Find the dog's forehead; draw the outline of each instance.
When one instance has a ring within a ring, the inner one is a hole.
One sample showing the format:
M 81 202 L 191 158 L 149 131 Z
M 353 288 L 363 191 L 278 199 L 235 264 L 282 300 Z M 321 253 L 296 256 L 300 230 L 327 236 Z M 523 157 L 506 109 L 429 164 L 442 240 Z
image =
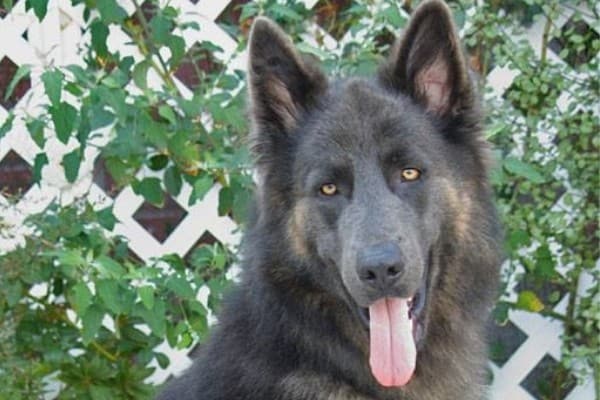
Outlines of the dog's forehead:
M 405 144 L 426 139 L 434 129 L 424 113 L 420 111 L 408 97 L 388 92 L 375 82 L 362 79 L 352 79 L 336 86 L 329 94 L 325 112 L 320 113 L 313 129 L 314 135 L 312 140 L 323 146 L 338 148 L 341 152 L 352 152 L 357 151 L 364 154 L 372 147 L 376 147 L 380 149 L 383 143 L 394 144 L 392 143 Z

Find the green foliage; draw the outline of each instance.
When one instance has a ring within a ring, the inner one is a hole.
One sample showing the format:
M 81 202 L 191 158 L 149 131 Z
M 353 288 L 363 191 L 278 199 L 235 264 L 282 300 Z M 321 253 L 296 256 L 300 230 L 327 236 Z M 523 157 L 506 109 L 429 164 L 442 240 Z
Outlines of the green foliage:
M 225 287 L 223 272 L 231 260 L 231 254 L 220 245 L 198 247 L 189 263 L 173 253 L 148 264 L 141 263 L 129 255 L 127 244 L 122 238 L 107 236 L 105 228 L 115 226 L 111 208 L 96 211 L 83 201 L 66 207 L 53 205 L 41 214 L 31 217 L 29 223 L 36 227 L 36 233 L 27 238 L 25 245 L 1 257 L 0 309 L 5 317 L 0 325 L 0 333 L 9 340 L 0 348 L 0 353 L 6 361 L 0 373 L 0 380 L 9 383 L 0 389 L 2 395 L 19 391 L 25 399 L 39 396 L 41 377 L 59 371 L 58 378 L 66 385 L 61 394 L 65 398 L 105 398 L 110 395 L 119 398 L 151 398 L 154 388 L 143 382 L 153 371 L 147 364 L 155 358 L 163 368 L 168 362 L 164 355 L 151 350 L 165 338 L 172 347 L 188 347 L 192 340 L 204 337 L 207 329 L 207 310 L 195 297 L 200 286 Z M 148 324 L 150 332 L 139 329 L 140 324 Z M 33 295 L 31 288 L 37 285 L 38 289 Z
M 484 19 L 467 34 L 467 42 L 482 59 L 480 65 L 492 64 L 509 68 L 519 73 L 502 99 L 490 97 L 488 126 L 495 127 L 488 133 L 497 150 L 498 168 L 494 173 L 493 180 L 505 226 L 508 270 L 519 284 L 520 291 L 515 302 L 503 301 L 498 305 L 501 311 L 508 305 L 513 308 L 538 313 L 562 321 L 565 328 L 562 363 L 580 379 L 591 379 L 600 373 L 600 315 L 597 311 L 600 294 L 598 287 L 600 275 L 596 265 L 600 255 L 598 221 L 599 190 L 598 137 L 600 122 L 594 113 L 600 81 L 597 72 L 599 68 L 597 58 L 579 59 L 576 65 L 565 56 L 572 51 L 582 52 L 582 46 L 574 46 L 573 35 L 579 34 L 572 29 L 561 30 L 554 25 L 559 2 L 512 2 L 509 11 L 544 21 L 544 36 L 539 38 L 541 47 L 540 62 L 528 44 L 511 42 L 506 33 L 520 33 L 520 26 L 508 26 L 497 17 L 500 8 L 489 3 L 483 10 Z M 551 40 L 565 45 L 559 56 L 573 65 L 551 61 L 548 55 Z M 600 39 L 586 31 L 584 47 L 595 54 L 600 50 Z M 563 296 L 568 296 L 566 311 L 561 314 L 551 310 Z M 564 381 L 550 383 L 556 388 L 568 381 L 568 374 L 557 374 L 554 378 Z M 572 20 L 574 24 L 583 21 L 584 14 L 576 13 Z M 583 281 L 588 281 L 588 290 L 578 291 Z M 506 25 L 501 29 L 489 28 L 496 23 Z M 503 312 L 499 312 L 498 322 L 504 322 Z M 495 45 L 491 48 L 485 48 L 489 42 Z
M 594 267 L 600 255 L 598 220 L 599 189 L 597 92 L 600 88 L 598 58 L 600 39 L 592 33 L 575 28 L 560 30 L 554 25 L 560 2 L 535 0 L 493 1 L 477 6 L 468 0 L 450 2 L 459 28 L 463 30 L 472 65 L 480 74 L 483 88 L 487 73 L 496 66 L 508 67 L 518 75 L 502 98 L 486 91 L 488 138 L 494 143 L 497 162 L 492 178 L 506 230 L 507 282 L 512 279 L 520 283 L 520 291 L 513 302 L 506 292 L 493 314 L 501 325 L 512 310 L 533 312 L 563 321 L 565 329 L 562 364 L 581 379 L 600 374 L 600 345 L 599 272 Z M 53 205 L 27 221 L 32 230 L 21 247 L 0 257 L 0 398 L 29 399 L 42 397 L 42 378 L 54 373 L 64 386 L 58 398 L 105 399 L 151 398 L 155 388 L 145 382 L 153 359 L 163 368 L 169 363 L 165 355 L 152 350 L 165 338 L 171 347 L 186 348 L 207 335 L 207 310 L 194 296 L 202 284 L 212 289 L 207 306 L 214 311 L 227 284 L 225 273 L 233 258 L 230 250 L 218 245 L 198 247 L 187 260 L 172 254 L 144 263 L 128 253 L 126 240 L 111 233 L 117 222 L 111 208 L 97 209 L 84 198 L 68 206 Z M 42 168 L 48 163 L 45 132 L 53 131 L 60 142 L 74 147 L 61 160 L 67 182 L 77 181 L 86 149 L 100 146 L 100 157 L 118 188 L 128 187 L 155 206 L 164 204 L 164 193 L 179 195 L 184 184 L 190 184 L 189 205 L 201 200 L 216 182 L 220 185 L 218 212 L 243 224 L 252 185 L 248 152 L 244 144 L 247 129 L 244 113 L 244 72 L 227 70 L 210 56 L 222 51 L 212 43 L 202 43 L 187 53 L 182 30 L 202 28 L 167 3 L 163 8 L 152 2 L 149 11 L 133 0 L 134 15 L 128 15 L 116 0 L 97 1 L 71 0 L 85 7 L 85 27 L 92 41 L 81 53 L 82 64 L 49 69 L 40 76 L 48 100 L 41 113 L 25 117 L 26 129 L 40 149 L 33 166 L 34 181 L 40 181 Z M 302 51 L 320 59 L 328 73 L 339 76 L 372 74 L 408 17 L 400 2 L 385 2 L 379 8 L 358 0 L 341 9 L 329 1 L 311 11 L 297 1 L 264 0 L 236 6 L 241 15 L 240 24 L 223 21 L 222 26 L 244 46 L 251 19 L 260 14 L 269 15 L 289 32 Z M 180 66 L 198 61 L 218 68 L 203 70 L 196 67 L 197 83 L 191 96 L 181 93 L 173 77 Z M 324 38 L 311 30 L 317 45 L 303 41 L 308 19 L 318 20 L 333 37 L 347 36 L 334 52 L 324 49 Z M 545 25 L 539 58 L 527 42 L 514 40 L 524 25 L 541 19 Z M 128 35 L 141 58 L 135 59 L 109 47 L 107 39 L 112 28 Z M 47 11 L 48 0 L 27 0 L 24 5 L 42 20 Z M 559 55 L 574 67 L 550 59 L 548 47 L 553 40 L 563 45 Z M 31 70 L 25 66 L 18 70 L 8 88 L 5 98 Z M 553 305 L 564 295 L 570 296 L 565 313 L 554 312 Z M 11 129 L 15 116 L 11 115 L 0 126 L 0 138 Z M 577 290 L 582 279 L 592 280 L 589 291 L 581 293 Z M 0 6 L 10 10 L 14 1 L 3 0 Z M 101 130 L 108 141 L 96 142 Z M 575 14 L 574 27 L 584 15 Z

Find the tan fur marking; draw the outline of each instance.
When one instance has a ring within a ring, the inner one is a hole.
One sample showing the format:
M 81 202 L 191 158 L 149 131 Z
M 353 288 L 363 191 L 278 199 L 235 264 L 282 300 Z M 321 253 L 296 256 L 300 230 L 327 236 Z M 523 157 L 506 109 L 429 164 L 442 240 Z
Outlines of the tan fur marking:
M 294 207 L 292 215 L 288 223 L 288 233 L 293 249 L 297 255 L 303 257 L 307 255 L 308 251 L 305 239 L 304 233 L 302 230 L 307 216 L 308 208 L 303 202 L 300 202 Z
M 454 184 L 447 181 L 445 181 L 444 189 L 448 203 L 448 204 L 454 213 L 453 220 L 456 233 L 460 238 L 465 239 L 469 237 L 469 227 L 471 217 L 470 210 L 472 206 L 472 201 L 467 190 L 462 191 L 462 193 L 456 188 Z M 469 189 L 466 186 L 465 189 Z

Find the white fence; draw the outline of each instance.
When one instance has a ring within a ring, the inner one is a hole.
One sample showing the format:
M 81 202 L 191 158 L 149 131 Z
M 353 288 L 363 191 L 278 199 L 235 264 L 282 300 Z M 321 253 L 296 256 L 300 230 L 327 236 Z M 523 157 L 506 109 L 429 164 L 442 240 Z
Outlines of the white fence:
M 187 204 L 190 188 L 186 186 L 172 204 L 174 229 L 168 235 L 149 232 L 140 224 L 139 211 L 145 201 L 128 188 L 112 197 L 105 193 L 101 180 L 94 178 L 94 149 L 88 148 L 78 181 L 71 185 L 66 182 L 60 162 L 63 155 L 73 148 L 74 142 L 64 145 L 52 138 L 45 147 L 50 163 L 43 169 L 41 185 L 30 187 L 17 204 L 9 204 L 8 200 L 0 194 L 0 205 L 5 221 L 12 225 L 13 238 L 0 238 L 0 252 L 14 246 L 23 232 L 22 220 L 33 212 L 40 211 L 53 199 L 58 198 L 65 204 L 82 195 L 88 196 L 101 208 L 113 203 L 118 222 L 115 232 L 128 238 L 132 250 L 143 259 L 149 259 L 167 252 L 185 255 L 206 231 L 225 244 L 235 244 L 238 240 L 233 222 L 217 215 L 217 192 L 214 188 L 202 202 L 188 208 Z M 0 104 L 0 126 L 11 108 L 18 116 L 37 113 L 45 98 L 40 78 L 41 73 L 50 65 L 66 65 L 80 62 L 80 48 L 89 38 L 82 34 L 82 7 L 72 7 L 69 0 L 51 0 L 46 18 L 40 23 L 31 11 L 25 12 L 25 0 L 20 0 L 9 13 L 0 13 L 0 75 L 0 82 L 10 78 L 18 65 L 31 64 L 30 84 L 19 87 L 20 98 Z M 510 322 L 503 335 L 509 337 L 513 347 L 510 356 L 500 365 L 489 363 L 494 376 L 491 397 L 496 400 L 535 400 L 534 380 L 560 358 L 562 326 L 558 322 L 524 312 L 512 312 Z M 228 57 L 236 51 L 237 43 L 215 23 L 221 13 L 233 1 L 199 0 L 170 0 L 170 5 L 180 9 L 184 18 L 198 22 L 202 29 L 198 31 L 186 31 L 185 38 L 188 48 L 198 41 L 211 41 L 223 49 L 223 57 Z M 19 170 L 27 180 L 36 154 L 41 151 L 30 138 L 22 121 L 17 117 L 12 129 L 0 142 L 0 168 Z M 158 369 L 151 379 L 155 382 L 160 382 L 189 365 L 190 361 L 187 352 L 174 350 L 164 344 L 159 348 L 173 360 L 168 370 Z M 516 73 L 505 68 L 490 71 L 489 81 L 498 95 L 509 87 Z M 112 30 L 109 37 L 109 47 L 127 55 L 141 57 L 127 43 L 129 39 L 120 31 Z M 571 400 L 591 400 L 595 394 L 592 381 L 573 387 L 565 398 Z M 541 20 L 528 29 L 526 37 L 538 51 L 543 24 Z M 246 54 L 242 53 L 228 64 L 232 68 L 244 68 Z M 565 9 L 557 24 L 564 24 L 573 12 Z M 328 47 L 335 48 L 337 40 L 323 32 Z M 129 12 L 133 14 L 133 5 L 124 0 L 120 4 Z M 557 311 L 564 310 L 568 298 L 564 298 L 556 306 Z M 183 83 L 178 82 L 182 93 L 191 93 Z M 318 0 L 305 0 L 307 7 L 314 7 Z

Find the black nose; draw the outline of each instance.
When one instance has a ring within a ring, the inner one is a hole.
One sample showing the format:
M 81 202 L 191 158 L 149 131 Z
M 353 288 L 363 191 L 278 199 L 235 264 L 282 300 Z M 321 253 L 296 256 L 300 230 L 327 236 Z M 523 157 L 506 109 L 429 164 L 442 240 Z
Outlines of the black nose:
M 359 278 L 365 283 L 377 289 L 384 291 L 392 286 L 402 275 L 404 271 L 404 262 L 402 253 L 399 246 L 396 242 L 384 242 L 366 247 L 359 251 L 357 262 L 357 267 Z

